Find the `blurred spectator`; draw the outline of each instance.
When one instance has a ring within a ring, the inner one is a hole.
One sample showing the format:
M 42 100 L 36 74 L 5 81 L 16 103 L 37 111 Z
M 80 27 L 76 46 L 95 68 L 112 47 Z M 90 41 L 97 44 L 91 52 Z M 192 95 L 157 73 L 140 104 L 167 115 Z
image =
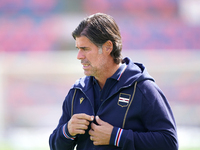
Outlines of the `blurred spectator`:
M 182 50 L 183 49 L 200 49 L 200 44 L 198 39 L 200 38 L 200 27 L 198 23 L 199 22 L 198 17 L 199 12 L 195 17 L 194 13 L 199 11 L 196 9 L 190 9 L 186 6 L 193 6 L 190 8 L 197 8 L 199 0 L 155 0 L 146 1 L 146 0 L 90 0 L 76 1 L 72 2 L 68 0 L 65 1 L 49 0 L 0 0 L 0 51 L 49 51 L 63 49 L 70 49 L 74 43 L 66 42 L 69 39 L 61 39 L 63 32 L 59 27 L 64 24 L 60 18 L 56 17 L 56 13 L 60 13 L 64 7 L 67 11 L 61 15 L 66 16 L 66 12 L 75 10 L 69 6 L 71 5 L 80 9 L 78 13 L 88 13 L 103 12 L 112 14 L 113 13 L 119 25 L 122 30 L 123 44 L 124 49 L 167 49 L 171 50 L 176 49 Z M 192 20 L 188 21 L 190 17 Z M 69 28 L 66 25 L 65 28 Z

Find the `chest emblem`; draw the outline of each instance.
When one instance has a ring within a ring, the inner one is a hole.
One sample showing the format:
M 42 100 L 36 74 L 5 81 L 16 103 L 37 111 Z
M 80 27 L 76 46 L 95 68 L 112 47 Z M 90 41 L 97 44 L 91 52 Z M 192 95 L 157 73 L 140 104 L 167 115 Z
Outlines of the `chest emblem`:
M 131 96 L 130 94 L 121 93 L 119 94 L 118 105 L 122 107 L 127 107 L 129 103 Z
M 83 102 L 84 98 L 82 96 L 80 99 L 80 104 Z

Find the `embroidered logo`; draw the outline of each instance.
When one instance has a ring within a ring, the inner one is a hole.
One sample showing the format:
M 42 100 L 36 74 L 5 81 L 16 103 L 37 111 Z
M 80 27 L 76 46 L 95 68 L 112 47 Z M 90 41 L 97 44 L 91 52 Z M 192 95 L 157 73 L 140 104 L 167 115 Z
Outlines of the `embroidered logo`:
M 129 94 L 121 93 L 119 94 L 118 105 L 122 107 L 127 107 L 129 103 L 131 95 Z
M 80 99 L 80 105 L 84 99 L 83 97 L 81 98 Z

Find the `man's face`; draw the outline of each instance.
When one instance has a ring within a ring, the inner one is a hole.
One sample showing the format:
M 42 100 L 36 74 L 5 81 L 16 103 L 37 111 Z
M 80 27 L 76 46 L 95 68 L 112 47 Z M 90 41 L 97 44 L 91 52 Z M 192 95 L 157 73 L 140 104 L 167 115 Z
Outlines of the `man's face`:
M 106 60 L 102 51 L 86 37 L 85 36 L 81 36 L 76 38 L 76 46 L 79 50 L 79 51 L 77 55 L 77 59 L 81 60 L 81 64 L 83 65 L 84 73 L 85 75 L 89 76 L 93 76 L 98 78 L 99 75 L 100 77 L 101 72 L 104 71 L 104 68 L 106 64 Z

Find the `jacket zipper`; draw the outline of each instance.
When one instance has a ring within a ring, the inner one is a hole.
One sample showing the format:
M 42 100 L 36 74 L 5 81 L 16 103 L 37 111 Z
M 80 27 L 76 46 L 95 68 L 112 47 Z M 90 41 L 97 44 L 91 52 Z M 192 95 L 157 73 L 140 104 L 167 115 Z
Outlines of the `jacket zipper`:
M 134 90 L 131 101 L 128 106 L 123 120 L 122 128 L 124 128 L 126 120 L 126 117 L 128 112 L 133 99 L 135 94 L 137 82 L 137 80 L 134 85 Z M 105 102 L 111 97 L 120 91 L 121 90 L 129 87 L 133 84 L 126 86 L 122 87 L 116 92 L 102 102 L 98 110 L 97 111 L 96 116 L 100 110 L 100 109 Z M 86 97 L 89 101 L 91 105 L 93 112 L 93 113 L 95 117 L 95 113 L 94 108 L 91 102 L 91 101 L 83 91 L 81 88 L 77 88 L 77 87 L 74 89 L 79 89 Z

